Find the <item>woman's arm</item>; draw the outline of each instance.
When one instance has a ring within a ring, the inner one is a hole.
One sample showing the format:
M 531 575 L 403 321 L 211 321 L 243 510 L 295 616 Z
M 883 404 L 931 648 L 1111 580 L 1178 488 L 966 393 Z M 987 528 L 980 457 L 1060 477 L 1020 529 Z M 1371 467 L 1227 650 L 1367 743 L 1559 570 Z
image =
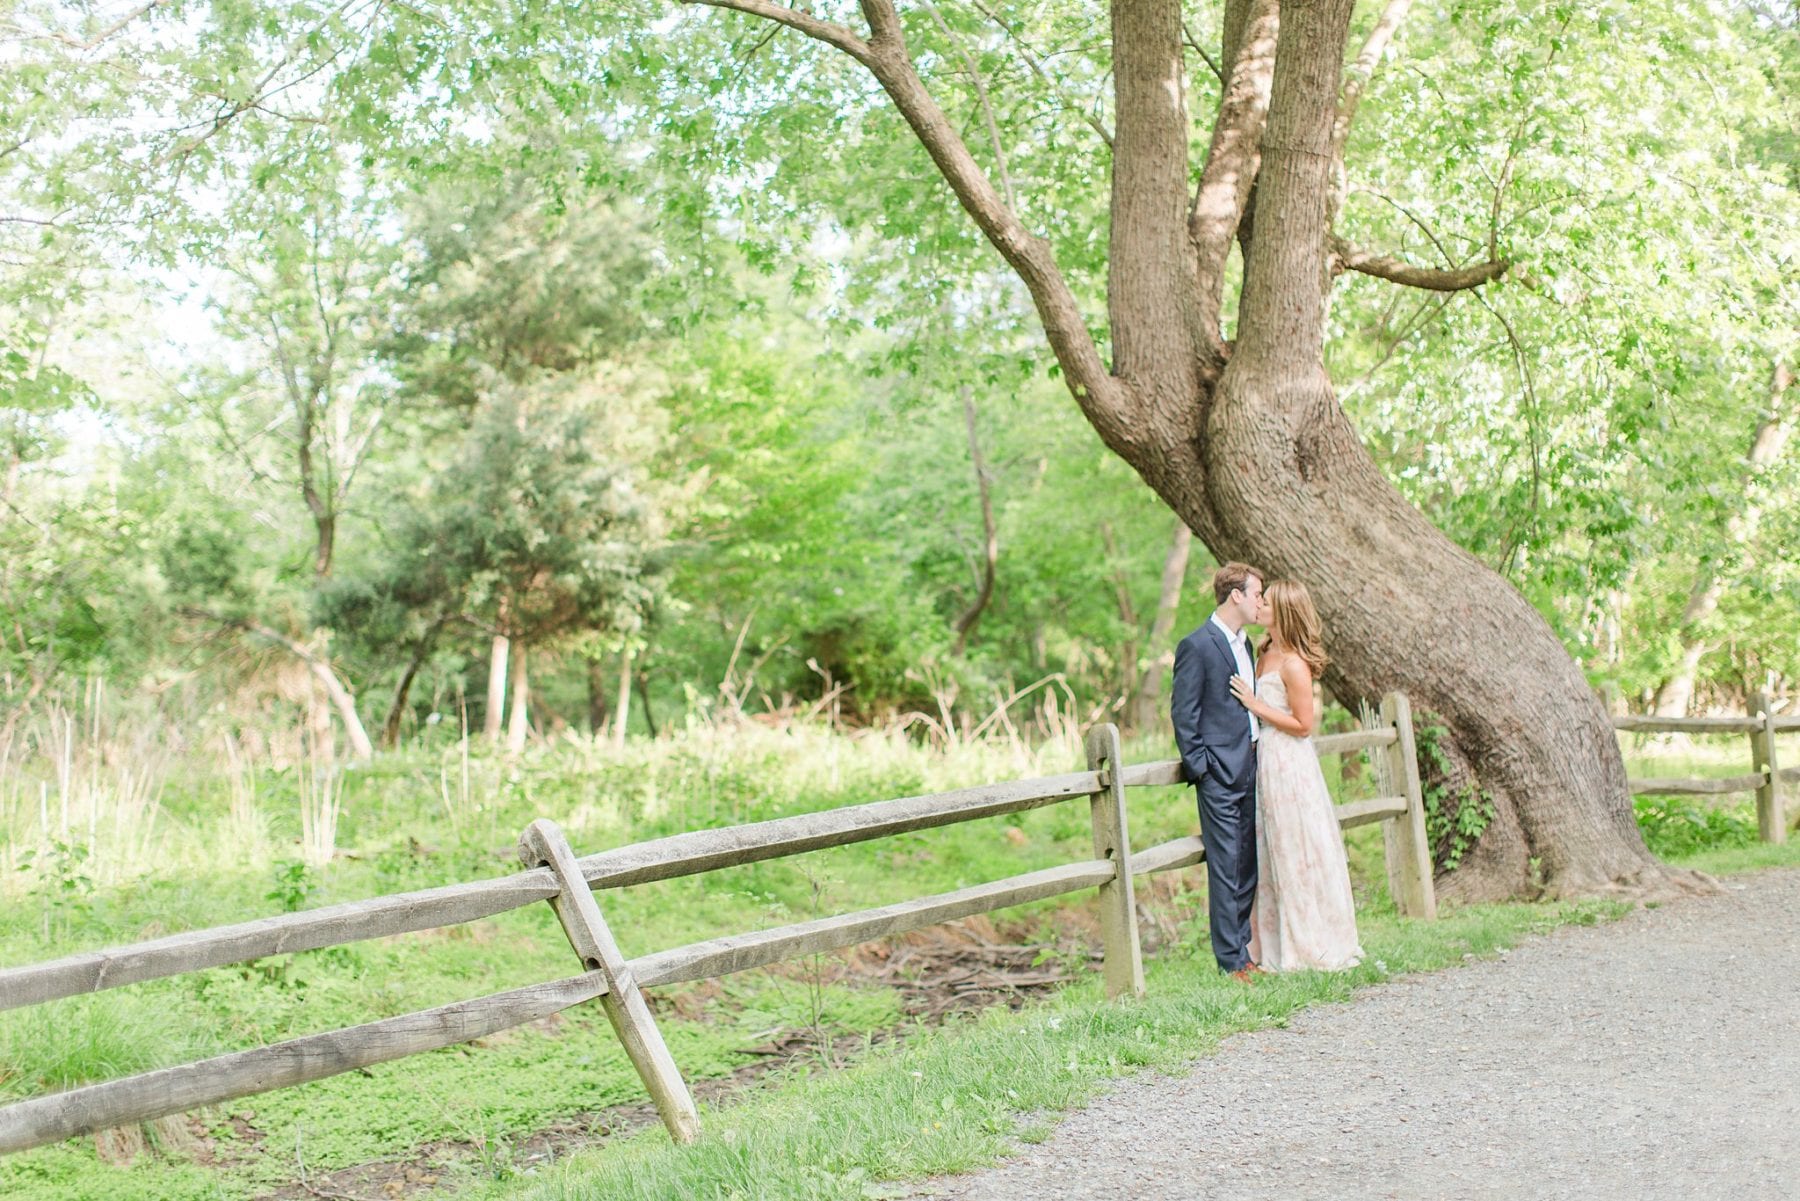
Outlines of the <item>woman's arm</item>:
M 1313 678 L 1309 666 L 1298 655 L 1291 655 L 1282 662 L 1279 671 L 1285 685 L 1289 706 L 1293 714 L 1292 721 L 1280 723 L 1281 727 L 1297 737 L 1309 737 L 1313 733 L 1317 719 Z

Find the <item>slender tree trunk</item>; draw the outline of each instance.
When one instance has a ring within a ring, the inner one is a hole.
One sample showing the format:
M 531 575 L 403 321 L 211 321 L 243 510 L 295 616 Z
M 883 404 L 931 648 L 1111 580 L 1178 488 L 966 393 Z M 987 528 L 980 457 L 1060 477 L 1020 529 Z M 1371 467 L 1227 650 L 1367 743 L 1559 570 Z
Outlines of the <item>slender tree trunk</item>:
M 307 750 L 315 767 L 323 767 L 329 770 L 336 760 L 336 749 L 331 700 L 315 672 L 308 692 L 307 713 Z
M 956 633 L 953 654 L 961 655 L 971 634 L 990 601 L 995 588 L 998 546 L 996 521 L 991 496 L 991 480 L 980 449 L 972 390 L 966 385 L 960 390 L 972 463 L 977 484 L 984 529 L 983 571 L 978 594 L 971 605 L 956 621 L 954 627 Z
M 353 695 L 338 677 L 329 662 L 294 639 L 258 622 L 233 622 L 224 623 L 245 629 L 281 646 L 305 663 L 330 706 L 326 711 L 326 736 L 329 737 L 329 712 L 334 710 L 344 727 L 355 757 L 362 760 L 373 759 L 374 749 L 357 712 Z M 314 709 L 315 723 L 319 711 Z
M 609 703 L 607 693 L 608 686 L 602 661 L 596 657 L 586 660 L 586 671 L 588 694 L 588 714 L 591 734 L 598 736 L 607 724 Z
M 1711 646 L 1701 631 L 1701 626 L 1716 610 L 1724 591 L 1724 582 L 1710 570 L 1703 569 L 1692 589 L 1682 617 L 1682 656 L 1673 674 L 1659 686 L 1653 702 L 1653 710 L 1657 716 L 1686 717 L 1690 710 L 1699 663 Z
M 516 753 L 523 749 L 529 732 L 529 693 L 527 671 L 527 645 L 521 640 L 512 649 L 509 677 L 510 699 L 511 709 L 507 735 L 506 746 L 509 751 Z
M 1173 664 L 1173 646 L 1171 641 L 1192 544 L 1192 531 L 1178 519 L 1161 575 L 1158 608 L 1146 643 L 1154 656 L 1144 667 L 1131 701 L 1130 724 L 1140 729 L 1152 726 L 1165 710 L 1162 689 L 1163 673 Z
M 510 641 L 505 635 L 496 634 L 492 639 L 487 685 L 487 698 L 484 722 L 484 737 L 491 741 L 499 741 L 503 726 L 507 687 L 508 665 Z
M 316 659 L 312 665 L 313 671 L 330 698 L 349 739 L 354 757 L 366 761 L 374 757 L 374 748 L 361 721 L 352 695 L 339 679 L 328 663 Z
M 657 735 L 657 726 L 651 709 L 648 676 L 646 671 L 640 670 L 633 673 L 638 700 L 648 734 L 653 740 Z
M 326 580 L 332 572 L 335 550 L 336 512 L 325 512 L 315 517 L 316 540 L 315 557 L 315 579 Z
M 382 748 L 390 750 L 396 746 L 412 686 L 423 663 L 430 653 L 445 622 L 440 620 L 433 625 L 420 640 L 398 684 L 384 723 L 382 738 Z
M 622 651 L 617 693 L 618 698 L 614 716 L 613 737 L 614 746 L 622 748 L 625 744 L 627 728 L 629 721 L 631 686 L 632 651 L 628 648 Z
M 1720 563 L 1704 564 L 1693 587 L 1682 617 L 1682 658 L 1675 672 L 1658 688 L 1654 708 L 1657 716 L 1684 717 L 1690 708 L 1698 666 L 1709 647 L 1702 627 L 1717 609 L 1727 584 Z M 1785 393 L 1797 381 L 1793 370 L 1783 361 L 1772 370 L 1768 406 L 1751 441 L 1745 462 L 1745 484 L 1749 483 L 1778 456 L 1789 435 L 1782 408 Z M 1755 504 L 1749 504 L 1726 519 L 1722 557 L 1735 567 L 1750 566 L 1741 562 L 1761 514 Z

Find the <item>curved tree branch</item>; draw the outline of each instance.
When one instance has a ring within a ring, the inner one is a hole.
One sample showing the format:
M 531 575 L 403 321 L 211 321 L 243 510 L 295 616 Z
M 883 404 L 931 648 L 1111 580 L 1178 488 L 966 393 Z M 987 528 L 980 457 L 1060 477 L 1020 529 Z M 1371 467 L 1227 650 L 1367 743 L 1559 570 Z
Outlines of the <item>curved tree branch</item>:
M 844 27 L 766 0 L 683 0 L 738 11 L 779 22 L 840 49 L 864 64 L 887 92 L 964 209 L 1025 284 L 1071 390 L 1091 422 L 1111 446 L 1129 443 L 1134 435 L 1129 393 L 1107 371 L 1083 314 L 1046 241 L 1028 230 L 1005 202 L 925 86 L 907 54 L 898 19 L 890 0 L 864 0 L 863 8 L 872 32 L 867 42 Z
M 1016 213 L 1019 207 L 985 79 L 980 72 L 978 64 L 936 6 L 928 0 L 924 0 L 924 7 L 949 43 L 955 47 L 979 102 L 1007 206 Z
M 1221 85 L 1225 84 L 1225 75 L 1221 66 L 1194 36 L 1184 21 L 1182 27 L 1184 39 L 1189 48 L 1195 51 L 1211 70 Z
M 697 3 L 736 11 L 763 18 L 794 29 L 810 37 L 835 47 L 865 65 L 869 64 L 871 52 L 869 45 L 846 27 L 816 17 L 809 13 L 765 0 L 683 0 L 684 3 Z
M 1341 162 L 1351 126 L 1361 99 L 1389 43 L 1411 6 L 1412 0 L 1388 0 L 1376 24 L 1366 39 L 1356 59 L 1346 70 L 1333 131 L 1333 152 Z
M 1498 259 L 1466 267 L 1447 269 L 1417 266 L 1392 257 L 1354 248 L 1341 238 L 1333 237 L 1331 245 L 1333 276 L 1347 269 L 1407 286 L 1440 292 L 1453 292 L 1475 288 L 1499 278 L 1511 265 L 1510 260 Z

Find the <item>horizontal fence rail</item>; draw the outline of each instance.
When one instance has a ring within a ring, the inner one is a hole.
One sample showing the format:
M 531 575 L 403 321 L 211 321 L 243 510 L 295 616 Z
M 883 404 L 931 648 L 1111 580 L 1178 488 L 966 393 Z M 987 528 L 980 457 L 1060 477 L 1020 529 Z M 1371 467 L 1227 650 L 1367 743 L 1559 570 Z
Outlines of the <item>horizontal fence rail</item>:
M 547 900 L 558 893 L 553 875 L 542 869 L 504 877 L 334 905 L 221 927 L 192 931 L 128 946 L 78 954 L 39 964 L 0 970 L 0 1010 L 291 952 L 326 948 L 352 942 L 467 923 Z
M 1698 717 L 1680 718 L 1643 715 L 1619 715 L 1612 718 L 1613 727 L 1621 732 L 1710 734 L 1752 733 L 1765 728 L 1766 720 L 1756 717 Z M 1800 714 L 1773 717 L 1773 728 L 1778 732 L 1800 731 Z
M 1755 792 L 1759 834 L 1763 842 L 1780 843 L 1787 839 L 1786 786 L 1800 782 L 1800 766 L 1783 768 L 1778 763 L 1776 734 L 1800 729 L 1800 715 L 1775 716 L 1770 698 L 1760 693 L 1750 698 L 1750 713 L 1744 717 L 1697 717 L 1617 716 L 1612 719 L 1616 731 L 1638 733 L 1712 734 L 1744 734 L 1749 736 L 1753 771 L 1748 774 L 1726 777 L 1642 778 L 1629 781 L 1632 795 L 1725 795 Z
M 1722 795 L 1753 792 L 1765 786 L 1769 777 L 1764 771 L 1750 774 L 1728 777 L 1655 778 L 1648 777 L 1631 780 L 1631 789 L 1634 795 Z M 1778 778 L 1783 782 L 1800 780 L 1800 768 L 1789 768 L 1778 772 Z
M 0 1154 L 20 1150 L 88 1132 L 155 1118 L 325 1078 L 372 1065 L 464 1043 L 540 1019 L 601 995 L 607 988 L 596 972 L 431 1009 L 38 1097 L 0 1109 Z
M 1087 738 L 1088 770 L 834 809 L 722 829 L 695 831 L 576 858 L 556 824 L 540 818 L 521 836 L 523 871 L 503 877 L 324 907 L 0 970 L 0 1010 L 261 958 L 485 919 L 541 901 L 554 907 L 583 974 L 22 1101 L 0 1109 L 0 1153 L 303 1083 L 483 1037 L 593 1000 L 600 1003 L 675 1139 L 686 1142 L 698 1134 L 698 1114 L 641 993 L 643 988 L 711 978 L 1056 896 L 1097 889 L 1107 994 L 1142 995 L 1144 986 L 1132 888 L 1132 877 L 1203 863 L 1202 840 L 1189 836 L 1134 852 L 1126 820 L 1125 789 L 1184 784 L 1180 761 L 1124 765 L 1115 727 L 1099 726 Z M 729 868 L 919 830 L 1021 812 L 1082 797 L 1090 801 L 1094 857 L 932 896 L 754 932 L 734 934 L 627 959 L 614 941 L 594 895 L 605 890 Z M 1377 778 L 1399 793 L 1341 805 L 1335 814 L 1343 828 L 1382 822 L 1392 893 L 1402 914 L 1428 918 L 1436 915 L 1410 713 L 1405 697 L 1392 694 L 1373 728 L 1315 739 L 1320 754 L 1379 751 Z
M 815 953 L 829 951 L 970 916 L 1096 887 L 1116 877 L 1117 865 L 1104 859 L 1059 866 L 935 896 L 747 934 L 728 936 L 632 960 L 633 971 L 642 986 L 668 984 L 717 977 Z
M 560 889 L 552 872 L 539 868 L 506 877 L 447 886 L 280 915 L 0 971 L 0 1010 L 276 955 L 467 923 L 554 898 Z M 689 832 L 579 859 L 582 874 L 592 888 L 613 888 L 689 875 L 907 832 L 1028 810 L 1094 792 L 1099 773 L 1088 771 L 853 806 L 722 829 Z
M 584 877 L 593 889 L 614 888 L 690 875 L 935 827 L 1020 812 L 1091 794 L 1100 786 L 1099 772 L 1086 771 L 822 811 L 738 826 L 685 833 L 583 857 L 578 862 Z

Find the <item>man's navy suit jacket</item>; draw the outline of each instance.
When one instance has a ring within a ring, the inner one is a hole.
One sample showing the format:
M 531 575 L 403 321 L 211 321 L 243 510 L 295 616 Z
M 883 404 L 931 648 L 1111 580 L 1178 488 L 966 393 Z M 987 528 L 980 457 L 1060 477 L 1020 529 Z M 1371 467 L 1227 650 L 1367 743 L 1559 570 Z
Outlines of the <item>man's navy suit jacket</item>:
M 1196 785 L 1209 776 L 1216 789 L 1232 793 L 1247 790 L 1254 775 L 1248 711 L 1231 693 L 1230 681 L 1239 668 L 1225 633 L 1210 619 L 1181 641 L 1176 651 L 1172 689 L 1171 716 L 1186 777 Z M 1251 662 L 1251 674 L 1254 679 L 1254 652 L 1247 647 Z

